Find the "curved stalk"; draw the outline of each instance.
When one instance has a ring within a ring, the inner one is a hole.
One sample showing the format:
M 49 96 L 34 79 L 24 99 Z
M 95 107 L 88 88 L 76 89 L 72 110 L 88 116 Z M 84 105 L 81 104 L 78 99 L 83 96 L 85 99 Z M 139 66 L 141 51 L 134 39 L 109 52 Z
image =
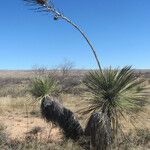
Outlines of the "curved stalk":
M 102 70 L 102 69 L 98 58 L 95 50 L 93 46 L 84 32 L 75 24 L 70 20 L 68 18 L 64 17 L 61 18 L 65 20 L 66 20 L 66 21 L 78 30 L 82 35 L 87 42 L 91 49 L 93 53 L 97 63 L 100 70 L 101 72 Z
M 100 62 L 96 53 L 96 51 L 93 46 L 92 44 L 85 33 L 73 22 L 65 16 L 63 15 L 59 12 L 53 7 L 49 6 L 48 4 L 44 4 L 44 8 L 45 6 L 48 11 L 53 13 L 53 14 L 56 18 L 57 19 L 61 18 L 62 19 L 64 20 L 71 25 L 77 30 L 78 30 L 83 37 L 86 41 L 90 47 L 93 53 L 95 58 L 100 71 L 102 74 L 102 69 L 100 63 Z

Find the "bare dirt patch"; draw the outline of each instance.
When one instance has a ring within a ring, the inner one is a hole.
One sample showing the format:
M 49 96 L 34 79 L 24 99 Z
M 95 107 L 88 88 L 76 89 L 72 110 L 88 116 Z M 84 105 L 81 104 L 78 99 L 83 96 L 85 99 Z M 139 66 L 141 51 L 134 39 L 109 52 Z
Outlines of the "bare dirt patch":
M 0 122 L 3 123 L 6 129 L 6 131 L 11 139 L 24 139 L 27 135 L 32 134 L 36 134 L 39 138 L 53 141 L 57 141 L 57 142 L 61 141 L 62 135 L 60 129 L 56 127 L 52 126 L 52 124 L 50 123 L 45 122 L 40 116 L 35 116 L 30 113 L 33 111 L 30 107 L 27 113 L 26 111 L 26 107 L 22 104 L 18 106 L 12 104 L 15 104 L 15 100 L 10 98 L 6 98 L 4 99 L 0 99 L 1 104 L 0 109 Z M 31 132 L 37 128 L 41 129 L 36 133 L 32 132 L 34 133 Z M 11 104 L 10 106 L 10 101 L 12 101 Z M 5 103 L 2 102 L 5 101 Z M 16 101 L 18 101 L 17 99 Z M 22 102 L 23 104 L 23 101 Z

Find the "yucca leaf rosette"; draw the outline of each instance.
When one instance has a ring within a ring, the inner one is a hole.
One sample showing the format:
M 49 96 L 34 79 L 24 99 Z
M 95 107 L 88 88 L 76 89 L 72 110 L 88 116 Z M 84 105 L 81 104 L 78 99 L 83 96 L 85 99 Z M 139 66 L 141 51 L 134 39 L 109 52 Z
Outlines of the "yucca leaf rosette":
M 37 99 L 41 99 L 47 96 L 50 97 L 57 97 L 59 94 L 59 87 L 58 82 L 54 77 L 50 76 L 46 76 L 44 77 L 39 77 L 32 80 L 30 86 L 30 92 L 34 98 L 35 97 Z

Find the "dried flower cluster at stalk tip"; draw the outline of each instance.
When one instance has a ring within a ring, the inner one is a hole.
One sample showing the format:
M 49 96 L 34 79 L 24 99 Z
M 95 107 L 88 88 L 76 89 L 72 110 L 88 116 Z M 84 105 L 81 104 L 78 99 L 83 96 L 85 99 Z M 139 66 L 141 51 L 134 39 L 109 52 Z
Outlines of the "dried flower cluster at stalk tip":
M 47 0 L 36 0 L 37 3 L 43 5 L 47 3 Z
M 48 0 L 23 0 L 26 2 L 32 4 L 30 3 L 34 4 L 43 5 L 48 3 Z

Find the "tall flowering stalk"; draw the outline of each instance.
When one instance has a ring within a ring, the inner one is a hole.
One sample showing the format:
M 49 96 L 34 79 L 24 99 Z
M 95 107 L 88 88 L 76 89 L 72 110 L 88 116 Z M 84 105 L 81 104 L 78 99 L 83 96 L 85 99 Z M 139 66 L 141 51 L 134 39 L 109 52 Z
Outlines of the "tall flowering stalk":
M 100 62 L 96 53 L 96 51 L 91 42 L 88 38 L 86 34 L 73 22 L 64 15 L 59 11 L 57 10 L 51 0 L 47 1 L 49 0 L 23 0 L 29 4 L 34 5 L 32 6 L 37 6 L 36 10 L 38 10 L 48 12 L 52 14 L 54 18 L 54 20 L 56 20 L 61 19 L 65 21 L 71 25 L 77 30 L 78 30 L 83 37 L 86 41 L 90 47 L 93 53 L 95 58 L 100 71 L 101 71 L 102 74 L 102 69 L 100 63 Z

